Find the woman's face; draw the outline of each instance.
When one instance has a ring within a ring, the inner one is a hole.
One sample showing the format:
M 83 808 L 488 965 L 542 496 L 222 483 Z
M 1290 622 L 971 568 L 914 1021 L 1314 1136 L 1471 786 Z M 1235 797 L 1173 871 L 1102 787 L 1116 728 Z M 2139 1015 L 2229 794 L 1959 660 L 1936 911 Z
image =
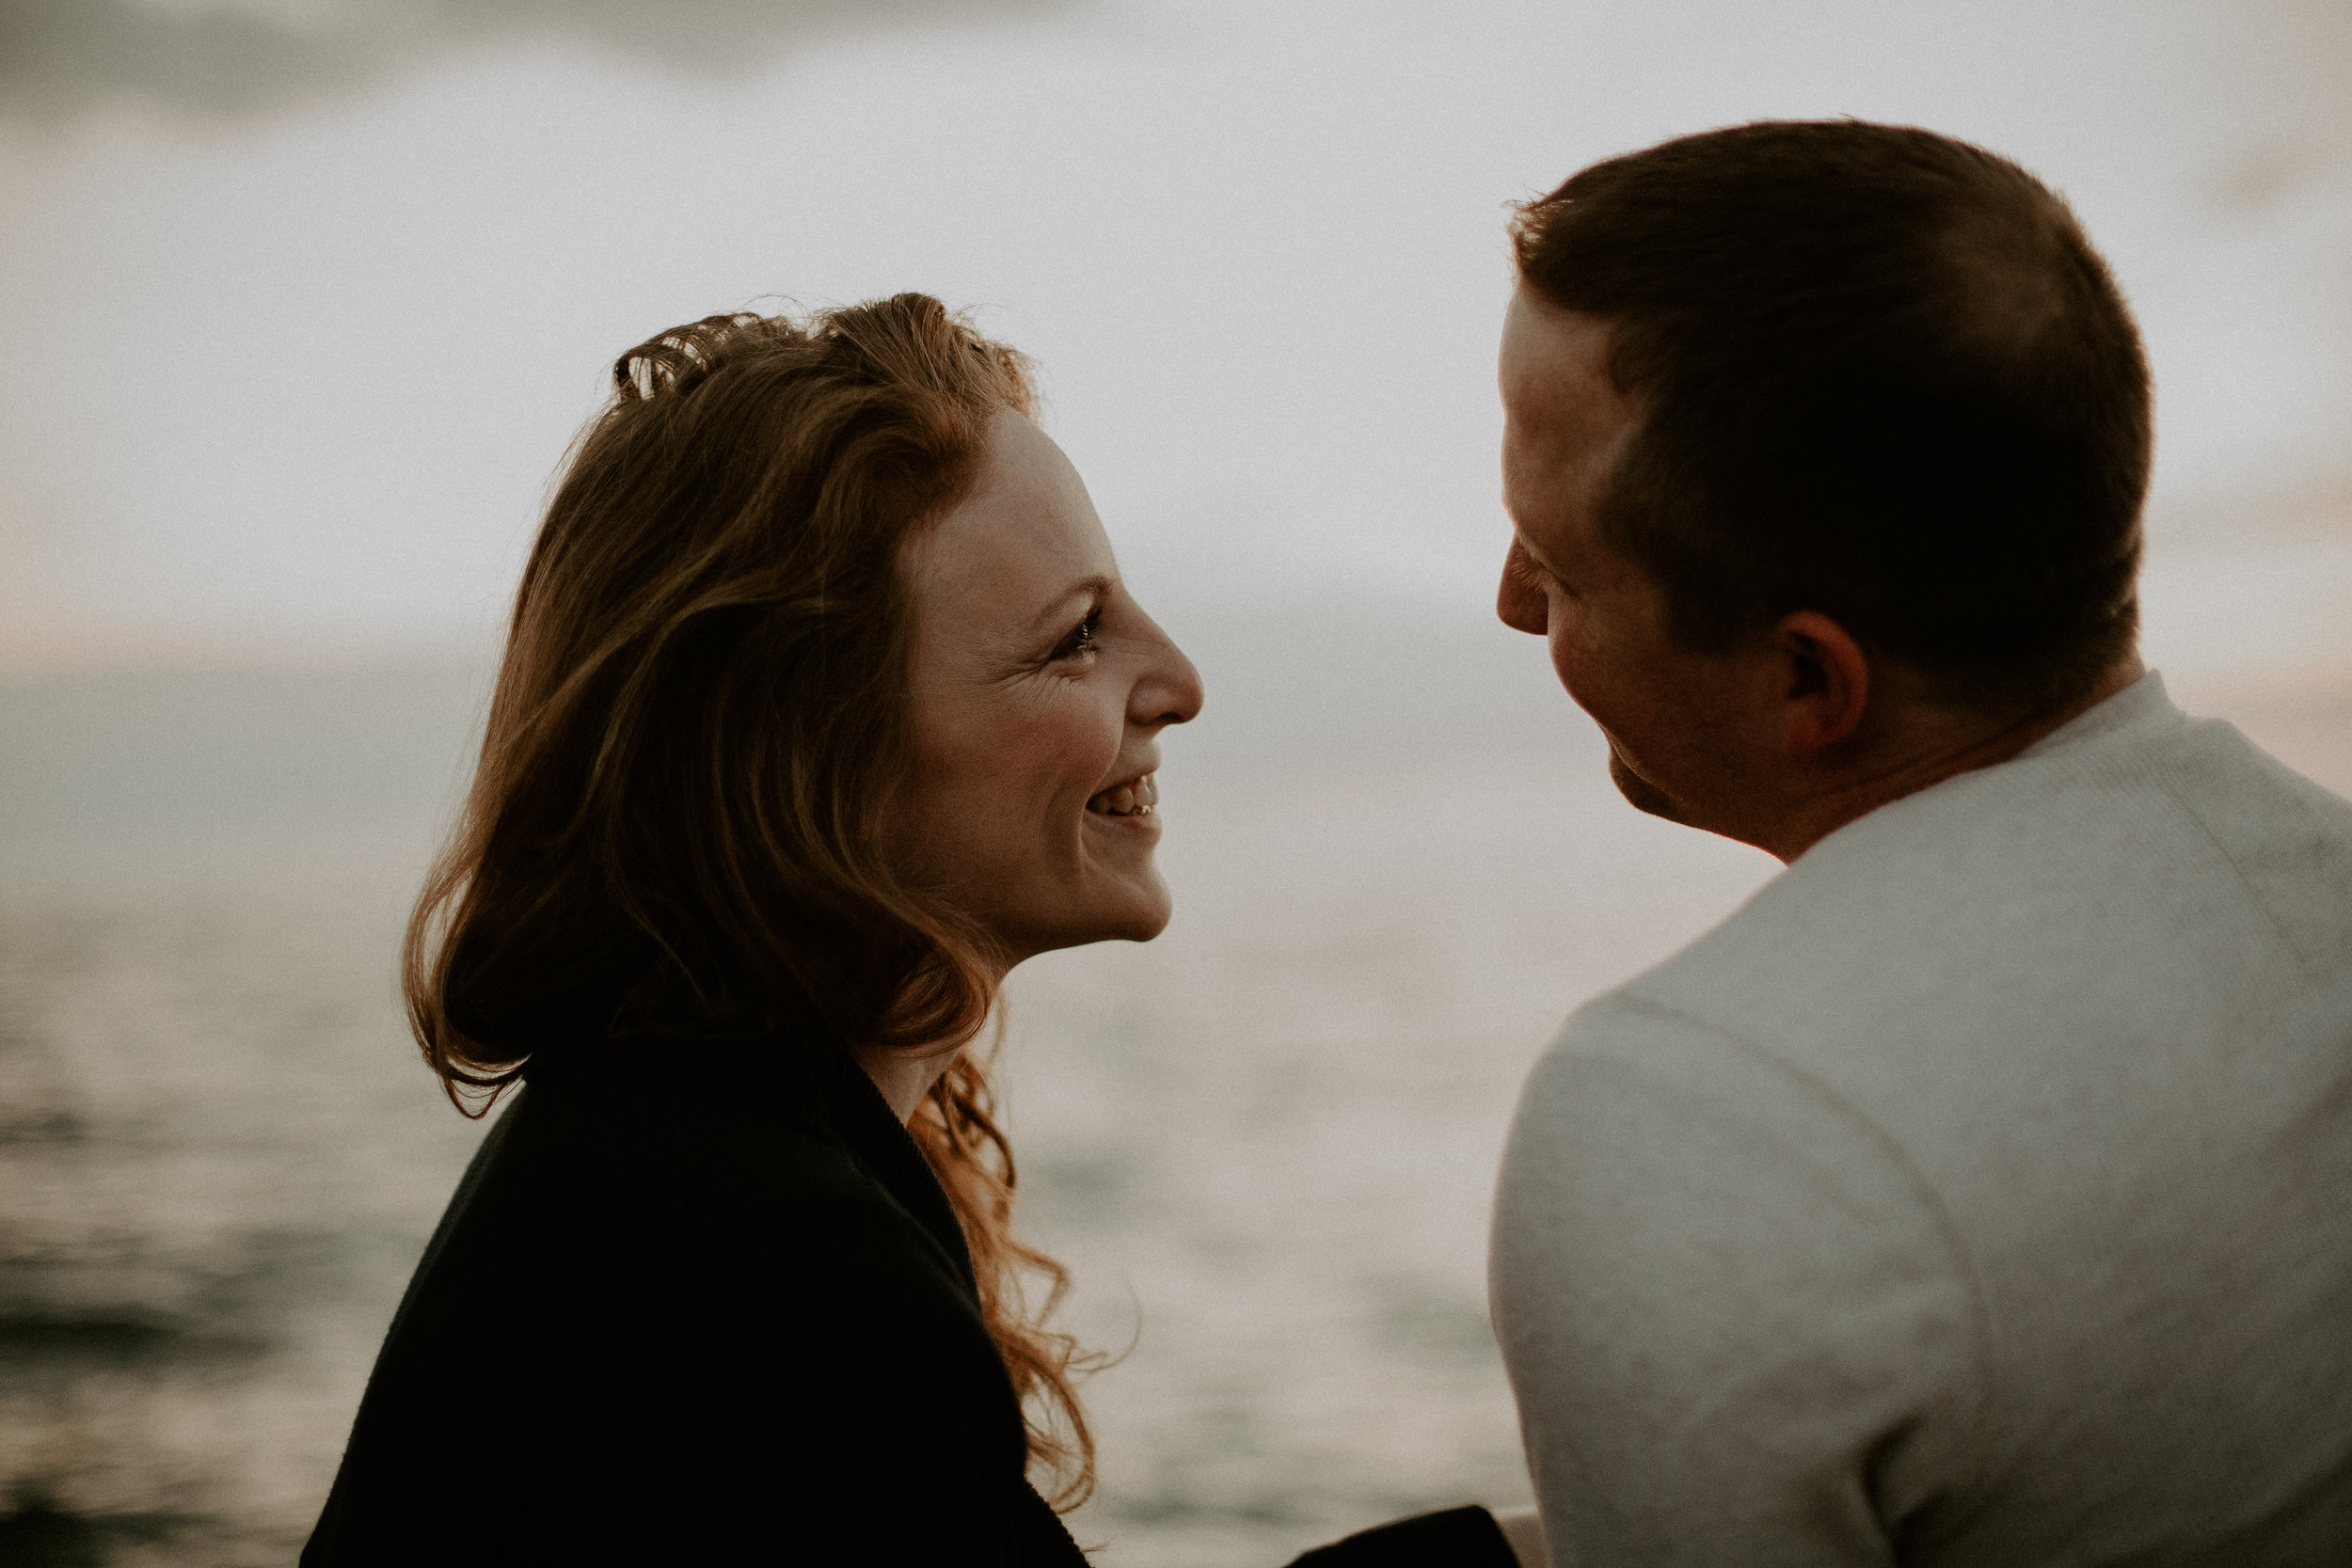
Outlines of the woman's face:
M 912 666 L 913 773 L 894 813 L 889 849 L 901 874 L 982 922 L 1009 965 L 1040 952 L 1107 939 L 1149 940 L 1170 915 L 1169 895 L 1152 861 L 1161 824 L 1154 810 L 1158 732 L 1198 713 L 1203 697 L 1195 668 L 1121 587 L 1110 546 L 1078 474 L 1056 444 L 1025 417 L 1003 411 L 993 420 L 974 489 L 959 506 L 910 540 L 901 562 L 914 610 Z

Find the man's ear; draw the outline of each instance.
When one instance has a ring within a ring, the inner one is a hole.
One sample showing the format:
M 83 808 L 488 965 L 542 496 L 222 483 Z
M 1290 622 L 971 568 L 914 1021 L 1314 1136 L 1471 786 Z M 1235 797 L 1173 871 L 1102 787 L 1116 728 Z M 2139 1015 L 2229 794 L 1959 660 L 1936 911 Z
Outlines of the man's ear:
M 1784 743 L 1791 759 L 1807 759 L 1852 735 L 1862 721 L 1870 695 L 1870 663 L 1858 642 L 1837 623 L 1818 611 L 1792 612 L 1776 623 L 1772 636 L 1774 661 L 1784 685 Z

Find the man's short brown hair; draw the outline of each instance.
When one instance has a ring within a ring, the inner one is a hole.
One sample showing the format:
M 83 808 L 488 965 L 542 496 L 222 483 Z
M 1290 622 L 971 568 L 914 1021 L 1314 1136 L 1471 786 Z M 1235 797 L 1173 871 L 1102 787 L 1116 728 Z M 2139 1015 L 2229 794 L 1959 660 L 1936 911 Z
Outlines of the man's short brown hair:
M 2140 517 L 2151 457 L 2151 396 L 2144 353 L 2122 293 L 2063 200 L 2019 166 L 1984 150 L 1923 130 L 1851 121 L 1756 123 L 1689 136 L 1594 165 L 1518 211 L 1512 231 L 1522 284 L 1539 298 L 1611 325 L 1611 376 L 1638 409 L 1640 425 L 1609 479 L 1599 507 L 1604 536 L 1661 581 L 1680 641 L 1719 650 L 1798 609 L 1825 612 L 1871 648 L 1918 670 L 1939 698 L 1987 711 L 2037 712 L 2081 697 L 2130 650 L 2137 629 Z

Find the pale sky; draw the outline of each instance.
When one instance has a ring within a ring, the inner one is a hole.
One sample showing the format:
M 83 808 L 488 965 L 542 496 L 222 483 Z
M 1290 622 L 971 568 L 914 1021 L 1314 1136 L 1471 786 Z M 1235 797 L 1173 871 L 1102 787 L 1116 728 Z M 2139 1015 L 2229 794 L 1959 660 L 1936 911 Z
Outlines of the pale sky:
M 0 674 L 184 659 L 382 658 L 475 648 L 502 610 L 548 480 L 617 352 L 673 323 L 778 294 L 819 304 L 918 288 L 939 293 L 1043 362 L 1052 431 L 1073 453 L 1146 596 L 1202 608 L 1311 597 L 1423 601 L 1481 612 L 1502 548 L 1491 356 L 1509 277 L 1502 207 L 1604 154 L 1740 119 L 1843 114 L 1930 124 L 2014 155 L 2070 196 L 2135 300 L 2159 376 L 2160 455 L 2148 600 L 2152 652 L 2192 675 L 2246 675 L 2352 657 L 2352 8 L 2210 0 L 1407 5 L 1111 0 L 939 9 L 954 20 L 865 33 L 834 22 L 801 40 L 748 35 L 739 60 L 516 29 L 417 51 L 267 108 L 215 114 L 99 89 L 0 122 Z

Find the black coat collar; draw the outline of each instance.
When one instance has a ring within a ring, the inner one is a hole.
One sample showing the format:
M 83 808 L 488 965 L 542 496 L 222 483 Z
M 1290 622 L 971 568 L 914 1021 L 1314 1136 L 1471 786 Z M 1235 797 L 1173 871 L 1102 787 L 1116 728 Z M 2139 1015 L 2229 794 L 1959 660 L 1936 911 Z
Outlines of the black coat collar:
M 945 1190 L 914 1139 L 845 1044 L 827 1038 L 791 1039 L 772 1037 L 745 1039 L 624 1038 L 570 1044 L 534 1053 L 524 1068 L 525 1082 L 594 1076 L 612 1084 L 631 1082 L 721 1101 L 733 1110 L 802 1127 L 844 1149 L 940 1246 L 977 1302 L 977 1283 L 965 1235 Z
M 844 1048 L 807 1052 L 814 1100 L 830 1111 L 833 1133 L 865 1170 L 938 1242 L 977 1298 L 977 1284 L 965 1235 L 943 1186 L 921 1149 L 871 1079 Z

